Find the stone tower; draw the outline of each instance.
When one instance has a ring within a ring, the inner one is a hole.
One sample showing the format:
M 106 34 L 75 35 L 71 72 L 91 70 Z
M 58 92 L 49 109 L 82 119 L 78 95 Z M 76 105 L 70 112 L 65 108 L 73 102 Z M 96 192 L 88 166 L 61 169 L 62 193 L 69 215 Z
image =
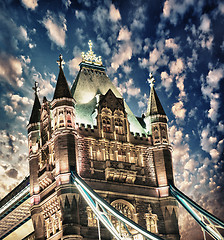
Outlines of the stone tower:
M 168 181 L 173 181 L 172 160 L 167 130 L 167 118 L 154 88 L 152 78 L 148 108 L 144 118 L 135 117 L 116 88 L 112 83 L 106 73 L 100 57 L 96 57 L 92 50 L 92 45 L 89 41 L 90 51 L 82 54 L 83 59 L 80 65 L 80 70 L 70 90 L 63 72 L 63 61 L 60 55 L 59 60 L 59 73 L 53 99 L 49 101 L 44 97 L 42 105 L 40 104 L 35 87 L 35 100 L 28 127 L 31 209 L 31 216 L 34 228 L 35 239 L 98 239 L 97 221 L 93 213 L 71 181 L 71 170 L 76 171 L 86 182 L 93 189 L 114 207 L 146 229 L 166 239 L 179 239 L 179 234 L 177 216 L 177 203 L 169 194 Z M 106 240 L 113 239 L 108 230 L 101 226 L 101 238 Z M 119 228 L 117 221 L 113 218 L 114 225 Z M 136 234 L 135 239 L 143 239 Z M 125 231 L 122 233 L 125 238 Z

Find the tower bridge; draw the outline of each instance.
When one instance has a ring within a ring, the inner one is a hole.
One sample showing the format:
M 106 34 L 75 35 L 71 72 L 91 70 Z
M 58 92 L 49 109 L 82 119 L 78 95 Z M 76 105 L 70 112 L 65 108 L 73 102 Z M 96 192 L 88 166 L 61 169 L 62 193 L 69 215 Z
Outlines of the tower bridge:
M 178 224 L 178 206 L 177 201 L 184 206 L 205 231 L 215 239 L 224 239 L 218 231 L 219 227 L 224 228 L 224 224 L 217 218 L 201 208 L 182 193 L 174 186 L 172 159 L 172 148 L 169 142 L 167 121 L 167 117 L 154 87 L 154 77 L 149 75 L 150 91 L 147 110 L 144 116 L 140 117 L 135 116 L 107 75 L 101 57 L 96 57 L 92 49 L 92 43 L 89 42 L 90 50 L 86 53 L 82 53 L 82 60 L 79 72 L 70 90 L 63 71 L 63 60 L 61 54 L 58 61 L 59 73 L 53 99 L 48 101 L 45 96 L 41 104 L 39 100 L 37 83 L 35 83 L 34 92 L 35 98 L 28 126 L 29 165 L 30 175 L 4 198 L 0 201 L 0 239 L 35 239 L 39 240 L 46 239 L 52 240 L 63 239 L 87 240 L 92 239 L 132 239 L 136 240 L 151 239 L 180 239 Z

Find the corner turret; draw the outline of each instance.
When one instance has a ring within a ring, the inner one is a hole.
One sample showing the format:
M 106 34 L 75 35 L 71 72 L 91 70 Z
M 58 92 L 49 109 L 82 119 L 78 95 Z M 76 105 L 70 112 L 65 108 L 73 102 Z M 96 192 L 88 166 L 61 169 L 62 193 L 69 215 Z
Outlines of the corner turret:
M 37 94 L 38 90 L 38 84 L 39 83 L 35 82 L 35 86 L 33 88 L 35 92 L 35 98 L 28 126 L 27 125 L 28 135 L 29 153 L 35 153 L 38 151 L 40 138 L 40 111 L 41 107 L 39 99 Z
M 167 144 L 169 143 L 168 138 L 167 121 L 167 117 L 159 99 L 154 87 L 154 84 L 155 80 L 151 73 L 150 72 L 150 77 L 148 81 L 150 85 L 150 94 L 148 102 L 147 112 L 146 112 L 144 120 L 146 125 L 146 131 L 152 135 L 153 143 L 154 145 L 159 144 Z

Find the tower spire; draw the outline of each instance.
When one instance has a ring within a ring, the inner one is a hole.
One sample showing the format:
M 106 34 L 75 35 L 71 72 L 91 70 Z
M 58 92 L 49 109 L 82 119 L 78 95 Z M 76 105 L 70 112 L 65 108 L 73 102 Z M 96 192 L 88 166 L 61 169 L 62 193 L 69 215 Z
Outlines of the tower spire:
M 149 116 L 160 114 L 160 115 L 164 115 L 166 116 L 165 112 L 163 108 L 156 92 L 154 88 L 155 79 L 154 78 L 151 72 L 149 75 L 149 78 L 147 80 L 150 85 L 150 94 L 148 102 L 147 110 L 146 115 L 146 117 Z
M 39 86 L 38 82 L 35 81 L 34 87 L 31 88 L 34 90 L 35 98 L 32 111 L 29 122 L 29 124 L 36 123 L 40 121 L 40 110 L 41 106 L 40 103 L 37 93 L 39 92 L 39 88 L 38 84 Z
M 59 66 L 59 68 L 63 68 L 63 66 L 65 63 L 63 59 L 63 57 L 61 53 L 59 56 L 59 60 L 57 60 L 57 62 Z
M 59 60 L 57 60 L 57 62 L 59 66 L 59 73 L 57 82 L 55 90 L 53 99 L 64 98 L 62 97 L 68 98 L 72 98 L 72 96 L 66 79 L 63 70 L 63 66 L 65 63 L 61 54 L 59 56 Z

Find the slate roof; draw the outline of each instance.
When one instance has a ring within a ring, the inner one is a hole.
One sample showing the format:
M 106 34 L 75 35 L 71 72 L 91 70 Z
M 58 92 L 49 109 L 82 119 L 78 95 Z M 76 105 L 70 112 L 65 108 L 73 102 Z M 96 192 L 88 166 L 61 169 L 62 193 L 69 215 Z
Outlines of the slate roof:
M 164 115 L 166 115 L 164 110 L 159 99 L 157 94 L 154 88 L 154 86 L 152 86 L 150 91 L 150 95 L 148 103 L 148 107 L 147 109 L 146 116 L 150 116 L 159 114 Z
M 60 69 L 58 77 L 56 86 L 53 99 L 63 98 L 64 97 L 68 98 L 72 98 L 72 95 L 66 79 L 63 71 L 62 67 L 59 67 Z
M 117 98 L 122 98 L 121 94 L 120 94 L 107 75 L 104 68 L 101 66 L 97 66 L 84 63 L 80 63 L 80 70 L 73 84 L 71 91 L 73 96 L 76 101 L 76 121 L 79 123 L 94 125 L 94 120 L 92 116 L 97 104 L 96 95 L 99 94 L 105 95 L 110 88 Z M 130 128 L 131 132 L 140 133 L 140 134 L 145 133 L 145 131 L 128 106 L 124 100 L 124 105 L 127 116 L 130 123 Z
M 40 109 L 41 107 L 39 99 L 36 93 L 35 94 L 35 98 L 33 107 L 31 115 L 29 122 L 29 124 L 40 122 Z

